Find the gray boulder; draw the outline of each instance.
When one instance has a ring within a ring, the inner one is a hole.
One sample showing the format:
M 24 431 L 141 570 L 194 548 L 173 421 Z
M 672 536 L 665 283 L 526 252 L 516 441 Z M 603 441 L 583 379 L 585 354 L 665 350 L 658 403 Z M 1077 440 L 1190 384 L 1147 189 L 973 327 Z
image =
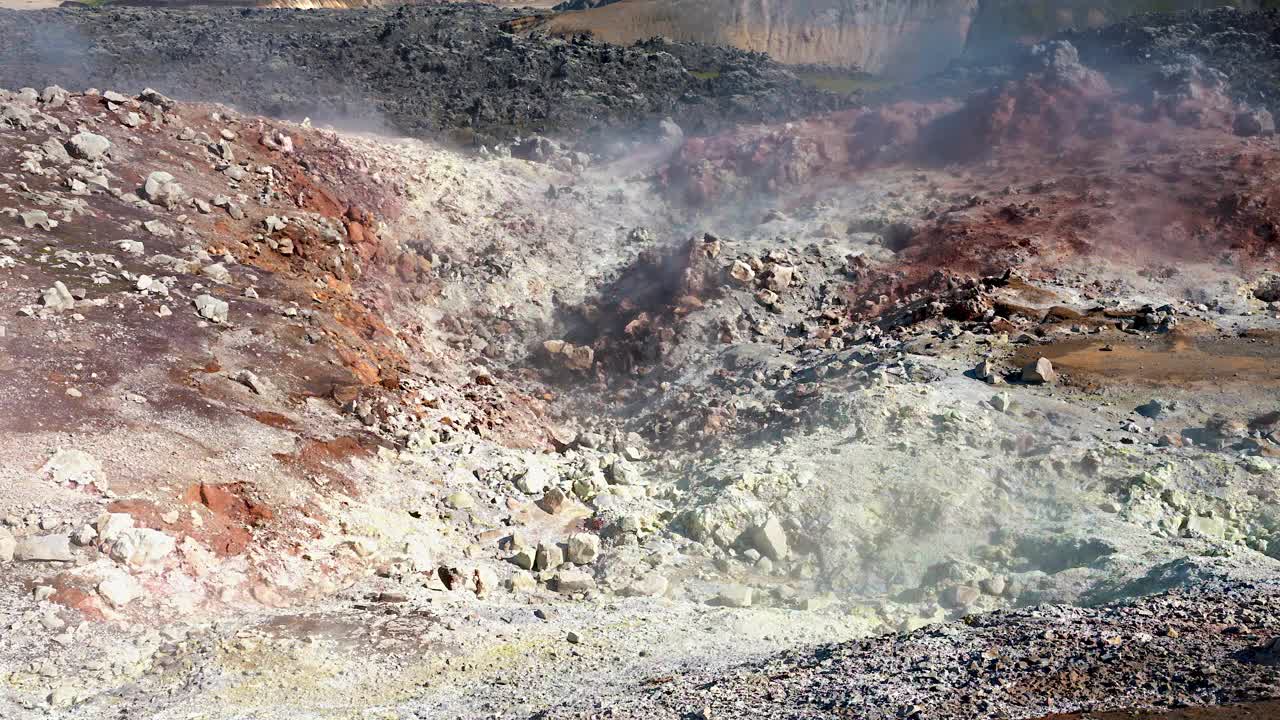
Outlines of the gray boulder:
M 21 561 L 58 561 L 67 562 L 73 560 L 71 549 L 70 539 L 69 535 L 45 535 L 41 536 L 30 536 L 18 539 L 14 553 L 14 559 Z
M 107 153 L 111 146 L 111 142 L 104 137 L 93 133 L 81 132 L 73 136 L 69 142 L 69 150 L 76 158 L 92 161 L 100 158 Z

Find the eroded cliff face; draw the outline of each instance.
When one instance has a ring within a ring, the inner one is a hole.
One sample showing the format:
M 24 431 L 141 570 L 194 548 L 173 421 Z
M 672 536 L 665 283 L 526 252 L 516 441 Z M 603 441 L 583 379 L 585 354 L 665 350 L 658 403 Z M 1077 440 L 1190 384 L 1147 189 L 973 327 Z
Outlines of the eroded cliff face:
M 966 50 L 998 46 L 1011 41 L 1034 41 L 1068 27 L 1096 27 L 1136 13 L 1207 8 L 1226 4 L 1250 10 L 1277 4 L 1264 0 L 1136 0 L 1125 2 L 1103 2 L 1096 0 L 801 0 L 578 0 L 557 6 L 566 11 L 544 26 L 553 33 L 566 34 L 588 31 L 606 41 L 625 44 L 658 35 L 684 41 L 729 45 L 767 53 L 783 63 L 854 67 L 893 78 L 916 77 L 939 69 Z
M 625 43 L 656 35 L 697 42 L 731 45 L 768 54 L 785 63 L 855 67 L 891 75 L 910 75 L 935 69 L 963 50 L 973 17 L 977 14 L 979 0 L 815 0 L 808 2 L 773 0 L 624 0 L 585 11 L 567 13 L 552 20 L 548 28 L 555 33 L 591 32 L 605 41 Z

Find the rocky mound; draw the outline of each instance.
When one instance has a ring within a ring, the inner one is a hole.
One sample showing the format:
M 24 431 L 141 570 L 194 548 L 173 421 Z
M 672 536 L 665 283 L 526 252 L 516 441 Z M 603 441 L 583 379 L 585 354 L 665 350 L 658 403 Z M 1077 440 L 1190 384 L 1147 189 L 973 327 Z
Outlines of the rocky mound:
M 923 95 L 918 88 L 901 99 L 779 126 L 750 126 L 717 136 L 690 139 L 664 171 L 663 180 L 673 190 L 684 191 L 689 202 L 702 203 L 721 194 L 766 191 L 814 183 L 831 174 L 847 175 L 872 166 L 912 161 L 934 167 L 970 162 L 1017 148 L 1051 147 L 1062 151 L 1126 138 L 1138 144 L 1154 132 L 1153 125 L 1168 123 L 1167 134 L 1209 129 L 1244 136 L 1269 135 L 1275 128 L 1271 114 L 1232 98 L 1226 76 L 1194 58 L 1157 66 L 1125 65 L 1118 89 L 1099 73 L 1082 65 L 1076 48 L 1067 41 L 1053 41 L 1020 52 L 991 86 L 959 99 L 943 97 L 926 103 L 911 98 Z M 945 87 L 946 78 L 939 77 L 924 87 Z
M 711 130 L 736 121 L 780 120 L 838 107 L 839 99 L 806 86 L 763 56 L 727 49 L 701 49 L 715 58 L 716 78 L 698 77 L 660 44 L 628 49 L 582 39 L 562 40 L 512 35 L 500 27 L 517 15 L 489 5 L 449 5 L 342 11 L 109 9 L 92 12 L 56 11 L 1 13 L 0 31 L 15 39 L 0 50 L 0 74 L 13 84 L 95 84 L 139 91 L 148 85 L 177 97 L 219 101 L 272 116 L 332 122 L 351 129 L 386 130 L 419 135 L 448 130 L 483 141 L 522 134 L 572 129 L 605 136 L 609 130 L 635 129 L 675 115 L 686 128 Z

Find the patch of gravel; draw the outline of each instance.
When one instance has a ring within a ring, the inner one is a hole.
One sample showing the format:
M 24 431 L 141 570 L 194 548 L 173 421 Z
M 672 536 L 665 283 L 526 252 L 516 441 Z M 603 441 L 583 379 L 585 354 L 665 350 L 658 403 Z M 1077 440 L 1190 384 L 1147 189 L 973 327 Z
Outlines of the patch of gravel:
M 1051 713 L 1108 710 L 1139 706 L 1171 707 L 1253 701 L 1275 697 L 1280 690 L 1280 673 L 1271 644 L 1280 627 L 1274 610 L 1280 598 L 1274 585 L 1216 585 L 1141 599 L 1132 603 L 1098 608 L 1042 606 L 970 616 L 962 622 L 928 628 L 906 635 L 893 635 L 788 652 L 725 672 L 691 672 L 653 681 L 645 691 L 540 713 L 538 718 L 727 718 L 731 717 L 826 718 L 830 717 L 948 719 L 983 717 L 1037 717 Z

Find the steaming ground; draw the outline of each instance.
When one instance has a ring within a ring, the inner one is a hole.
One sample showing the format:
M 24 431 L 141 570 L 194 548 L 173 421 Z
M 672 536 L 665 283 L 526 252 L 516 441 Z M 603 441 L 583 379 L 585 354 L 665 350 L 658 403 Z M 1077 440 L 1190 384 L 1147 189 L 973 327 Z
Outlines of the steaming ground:
M 1254 701 L 1277 696 L 1276 392 L 1280 384 L 1274 238 L 1280 156 L 1264 113 L 1239 101 L 1226 80 L 1188 57 L 1133 86 L 1081 65 L 1072 46 L 1052 43 L 1020 57 L 987 92 L 897 101 L 779 125 L 744 125 L 701 136 L 670 122 L 597 155 L 542 137 L 471 154 L 433 142 L 330 131 L 146 93 L 19 91 L 0 98 L 0 325 L 6 384 L 0 394 L 0 606 L 8 622 L 0 651 L 0 716 L 208 718 L 385 717 L 1041 717 L 1053 713 Z

